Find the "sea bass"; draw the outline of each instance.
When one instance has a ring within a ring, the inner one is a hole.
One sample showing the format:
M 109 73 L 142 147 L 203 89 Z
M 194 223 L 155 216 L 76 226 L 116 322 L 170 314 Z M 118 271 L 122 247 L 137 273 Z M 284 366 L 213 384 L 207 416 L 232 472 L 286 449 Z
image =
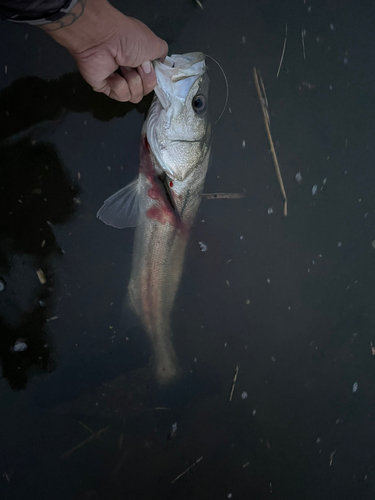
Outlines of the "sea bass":
M 183 55 L 172 55 L 163 62 L 154 61 L 157 83 L 154 98 L 142 129 L 139 176 L 136 180 L 107 199 L 97 215 L 104 223 L 120 228 L 136 226 L 132 268 L 128 291 L 130 306 L 140 318 L 153 346 L 156 378 L 161 383 L 172 381 L 178 371 L 178 363 L 171 339 L 170 315 L 181 278 L 188 235 L 199 206 L 211 150 L 211 126 L 208 110 L 208 96 L 209 80 L 207 76 L 204 53 L 191 53 Z

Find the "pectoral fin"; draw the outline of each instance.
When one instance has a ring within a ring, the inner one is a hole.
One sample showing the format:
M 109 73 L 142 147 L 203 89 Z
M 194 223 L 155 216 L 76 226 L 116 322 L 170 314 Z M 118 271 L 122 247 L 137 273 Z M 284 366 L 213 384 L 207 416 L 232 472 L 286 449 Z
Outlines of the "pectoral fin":
M 127 227 L 134 227 L 141 223 L 145 214 L 144 211 L 143 182 L 144 184 L 143 175 L 134 180 L 134 181 L 118 191 L 106 200 L 97 213 L 97 217 L 106 224 L 121 229 Z

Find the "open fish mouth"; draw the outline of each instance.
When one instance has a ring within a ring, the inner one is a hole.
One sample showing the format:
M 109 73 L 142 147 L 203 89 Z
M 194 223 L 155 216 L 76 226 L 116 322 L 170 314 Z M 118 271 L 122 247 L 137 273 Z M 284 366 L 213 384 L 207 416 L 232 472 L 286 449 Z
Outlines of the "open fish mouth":
M 183 55 L 177 55 L 167 56 L 164 62 L 158 61 L 154 61 L 154 66 L 158 84 L 154 90 L 163 108 L 168 109 L 173 99 L 184 101 L 187 95 L 189 90 L 196 79 L 201 76 L 206 72 L 205 59 L 205 55 L 200 52 L 196 52 Z

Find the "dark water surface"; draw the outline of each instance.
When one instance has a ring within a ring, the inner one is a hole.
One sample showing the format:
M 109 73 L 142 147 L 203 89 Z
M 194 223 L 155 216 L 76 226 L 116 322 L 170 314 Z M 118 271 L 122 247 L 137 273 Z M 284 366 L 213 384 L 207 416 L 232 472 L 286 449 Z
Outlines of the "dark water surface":
M 203 200 L 189 241 L 185 269 L 172 316 L 173 341 L 185 375 L 168 389 L 160 390 L 154 382 L 150 362 L 152 351 L 140 323 L 123 306 L 130 273 L 134 229 L 116 231 L 94 218 L 104 199 L 134 178 L 137 172 L 140 130 L 150 99 L 137 106 L 115 103 L 92 92 L 80 78 L 69 55 L 37 28 L 1 24 L 0 160 L 1 164 L 0 273 L 5 289 L 0 292 L 0 360 L 3 368 L 0 384 L 0 499 L 227 499 L 373 499 L 375 494 L 375 362 L 370 345 L 375 342 L 375 248 L 374 92 L 375 64 L 374 9 L 370 2 L 323 0 L 233 2 L 205 0 L 203 10 L 189 0 L 152 2 L 144 0 L 136 6 L 117 1 L 119 8 L 145 22 L 170 43 L 170 54 L 202 50 L 220 61 L 227 73 L 230 89 L 229 107 L 214 129 L 213 155 L 205 186 L 206 191 L 246 192 L 245 198 L 237 200 Z M 282 218 L 282 200 L 266 137 L 262 114 L 253 79 L 253 66 L 260 69 L 268 96 L 272 131 L 289 201 L 288 218 Z M 210 62 L 212 115 L 218 117 L 226 92 L 220 71 Z M 280 74 L 276 79 L 287 24 L 287 42 Z M 232 401 L 228 401 L 237 364 L 239 369 Z M 36 272 L 42 269 L 47 282 L 41 285 Z M 202 457 L 200 461 L 174 483 L 174 479 Z M 198 242 L 206 243 L 208 250 L 201 253 Z

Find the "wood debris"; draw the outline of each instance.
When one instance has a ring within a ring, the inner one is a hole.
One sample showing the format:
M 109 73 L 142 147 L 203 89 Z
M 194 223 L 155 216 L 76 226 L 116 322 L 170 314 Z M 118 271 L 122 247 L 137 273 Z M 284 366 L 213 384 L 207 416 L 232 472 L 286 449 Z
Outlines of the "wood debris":
M 172 482 L 173 485 L 179 478 L 180 478 L 184 475 L 192 468 L 200 462 L 203 458 L 203 456 L 202 456 L 191 465 L 183 472 L 175 478 Z
M 36 273 L 41 284 L 46 284 L 47 281 L 45 276 L 42 270 L 40 269 L 39 268 L 36 272 Z
M 285 52 L 286 45 L 287 41 L 287 23 L 285 26 L 285 36 L 283 48 L 281 57 L 278 69 L 276 78 L 278 78 L 282 64 Z
M 264 91 L 264 95 L 262 95 L 261 89 L 259 84 L 260 74 L 258 77 L 258 71 L 254 66 L 254 79 L 260 103 L 262 108 L 264 119 L 265 126 L 273 160 L 275 166 L 276 172 L 284 202 L 284 216 L 287 217 L 287 198 L 281 174 L 278 162 L 277 157 L 272 138 L 270 128 L 268 112 L 266 102 L 267 104 L 267 98 Z
M 201 196 L 204 197 L 209 200 L 214 199 L 236 199 L 243 198 L 245 195 L 242 193 L 202 193 Z
M 95 433 L 85 440 L 80 443 L 76 446 L 62 455 L 61 458 L 64 459 L 68 457 L 70 455 L 75 451 L 94 439 L 96 438 L 100 440 L 98 436 L 100 436 L 100 435 L 108 430 L 110 426 L 108 426 Z
M 237 378 L 238 374 L 239 367 L 237 364 L 236 368 L 232 384 L 232 386 L 230 394 L 229 401 L 232 401 L 232 399 L 234 391 Z

